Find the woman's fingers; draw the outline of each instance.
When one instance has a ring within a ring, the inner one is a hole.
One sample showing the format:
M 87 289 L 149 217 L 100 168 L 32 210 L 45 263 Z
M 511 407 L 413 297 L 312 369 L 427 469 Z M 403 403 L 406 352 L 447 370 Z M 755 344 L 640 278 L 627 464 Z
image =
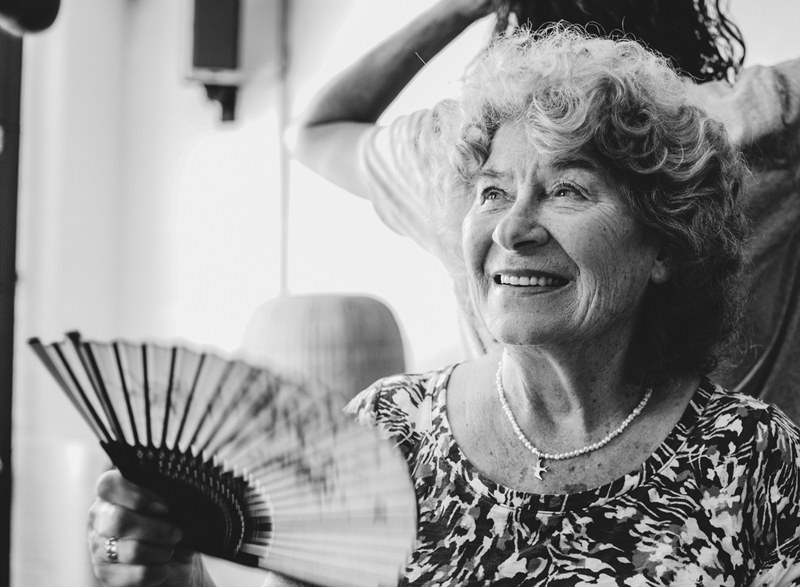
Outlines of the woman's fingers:
M 159 496 L 147 489 L 130 482 L 121 476 L 118 471 L 109 471 L 101 476 L 97 484 L 97 498 L 89 511 L 89 529 L 103 539 L 114 537 L 131 541 L 137 541 L 160 547 L 173 548 L 180 540 L 182 536 L 180 530 L 166 518 L 167 506 Z
M 108 587 L 153 587 L 163 584 L 170 573 L 171 559 L 173 550 L 169 547 L 153 545 L 139 540 L 123 537 L 106 537 L 90 529 L 88 538 L 91 557 L 95 575 Z
M 168 520 L 166 503 L 156 493 L 130 482 L 121 476 L 118 471 L 110 471 L 101 476 L 97 484 L 97 498 L 89 510 L 88 542 L 95 574 L 107 587 L 155 587 L 163 584 L 178 585 L 189 585 L 194 567 L 202 568 L 199 557 L 177 546 L 183 536 L 181 530 Z
M 169 585 L 189 585 L 195 567 L 200 564 L 196 554 L 166 545 L 154 544 L 128 536 L 108 537 L 90 529 L 88 538 L 91 557 L 95 575 L 108 587 L 153 587 L 163 585 L 169 579 Z
M 155 587 L 163 584 L 170 574 L 170 567 L 166 565 L 128 565 L 101 563 L 95 565 L 95 576 L 107 587 Z
M 89 535 L 89 546 L 92 558 L 98 562 L 128 564 L 165 564 L 171 561 L 175 552 L 174 545 L 153 543 L 130 535 L 103 535 L 90 528 Z
M 146 542 L 152 544 L 172 548 L 182 539 L 182 533 L 179 528 L 170 522 L 167 518 L 133 510 L 98 497 L 90 508 L 89 517 L 89 526 L 91 530 L 104 537 L 122 537 Z
M 169 511 L 166 503 L 154 492 L 133 483 L 124 478 L 117 470 L 112 470 L 105 473 L 98 479 L 96 491 L 99 498 L 127 509 L 155 515 L 164 515 Z

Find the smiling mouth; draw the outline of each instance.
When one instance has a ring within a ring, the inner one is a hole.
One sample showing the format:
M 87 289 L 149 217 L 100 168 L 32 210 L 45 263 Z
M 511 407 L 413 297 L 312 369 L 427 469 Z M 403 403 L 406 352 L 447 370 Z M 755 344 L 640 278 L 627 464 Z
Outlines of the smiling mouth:
M 538 275 L 523 276 L 504 274 L 496 274 L 494 277 L 494 282 L 499 285 L 506 285 L 518 287 L 560 287 L 566 285 L 569 281 L 563 278 L 549 275 Z

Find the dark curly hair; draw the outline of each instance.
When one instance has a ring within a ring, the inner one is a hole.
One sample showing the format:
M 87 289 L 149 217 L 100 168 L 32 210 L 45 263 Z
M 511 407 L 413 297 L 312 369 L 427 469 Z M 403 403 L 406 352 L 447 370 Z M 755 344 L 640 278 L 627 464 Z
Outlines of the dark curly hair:
M 700 81 L 727 79 L 733 81 L 743 62 L 746 50 L 740 30 L 726 15 L 721 6 L 721 0 L 494 0 L 497 16 L 496 33 L 503 33 L 519 25 L 534 29 L 553 23 L 560 22 L 582 26 L 591 33 L 616 38 L 629 35 L 668 58 L 676 69 Z
M 477 173 L 487 161 L 496 131 L 503 123 L 521 123 L 539 154 L 590 153 L 622 186 L 621 193 L 637 221 L 660 240 L 671 275 L 665 284 L 649 284 L 630 357 L 630 375 L 651 386 L 677 376 L 710 373 L 726 355 L 738 331 L 743 302 L 744 241 L 748 225 L 739 198 L 746 172 L 744 161 L 731 142 L 723 125 L 689 102 L 683 82 L 664 59 L 631 40 L 612 40 L 592 37 L 576 27 L 553 26 L 535 33 L 522 29 L 507 37 L 499 37 L 467 68 L 461 98 L 441 103 L 435 110 L 436 126 L 421 139 L 432 147 L 432 159 L 440 174 L 443 221 L 455 251 Z

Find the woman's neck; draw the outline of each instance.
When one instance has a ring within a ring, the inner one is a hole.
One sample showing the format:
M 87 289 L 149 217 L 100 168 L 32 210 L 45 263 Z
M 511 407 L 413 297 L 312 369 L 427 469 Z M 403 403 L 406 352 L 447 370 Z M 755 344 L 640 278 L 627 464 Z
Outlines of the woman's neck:
M 595 432 L 623 419 L 632 411 L 646 392 L 627 377 L 626 361 L 627 345 L 619 341 L 606 341 L 601 344 L 572 345 L 567 349 L 556 346 L 551 347 L 505 346 L 501 375 L 504 392 L 523 430 L 534 430 L 544 438 L 560 438 L 565 430 L 577 442 L 594 438 Z

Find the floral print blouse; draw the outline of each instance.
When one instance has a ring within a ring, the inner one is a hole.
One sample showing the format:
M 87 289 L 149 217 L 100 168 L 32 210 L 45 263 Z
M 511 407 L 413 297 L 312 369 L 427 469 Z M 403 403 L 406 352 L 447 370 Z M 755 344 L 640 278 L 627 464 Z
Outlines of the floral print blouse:
M 678 424 L 658 449 L 638 469 L 605 486 L 570 495 L 539 495 L 508 489 L 483 476 L 467 460 L 452 436 L 446 412 L 446 385 L 455 366 L 427 373 L 398 375 L 380 380 L 355 398 L 348 408 L 362 420 L 384 428 L 398 443 L 408 462 L 417 493 L 419 526 L 415 547 L 399 584 L 403 586 L 441 585 L 478 586 L 573 586 L 604 585 L 756 586 L 800 585 L 800 432 L 778 409 L 747 396 L 730 393 L 704 379 Z

